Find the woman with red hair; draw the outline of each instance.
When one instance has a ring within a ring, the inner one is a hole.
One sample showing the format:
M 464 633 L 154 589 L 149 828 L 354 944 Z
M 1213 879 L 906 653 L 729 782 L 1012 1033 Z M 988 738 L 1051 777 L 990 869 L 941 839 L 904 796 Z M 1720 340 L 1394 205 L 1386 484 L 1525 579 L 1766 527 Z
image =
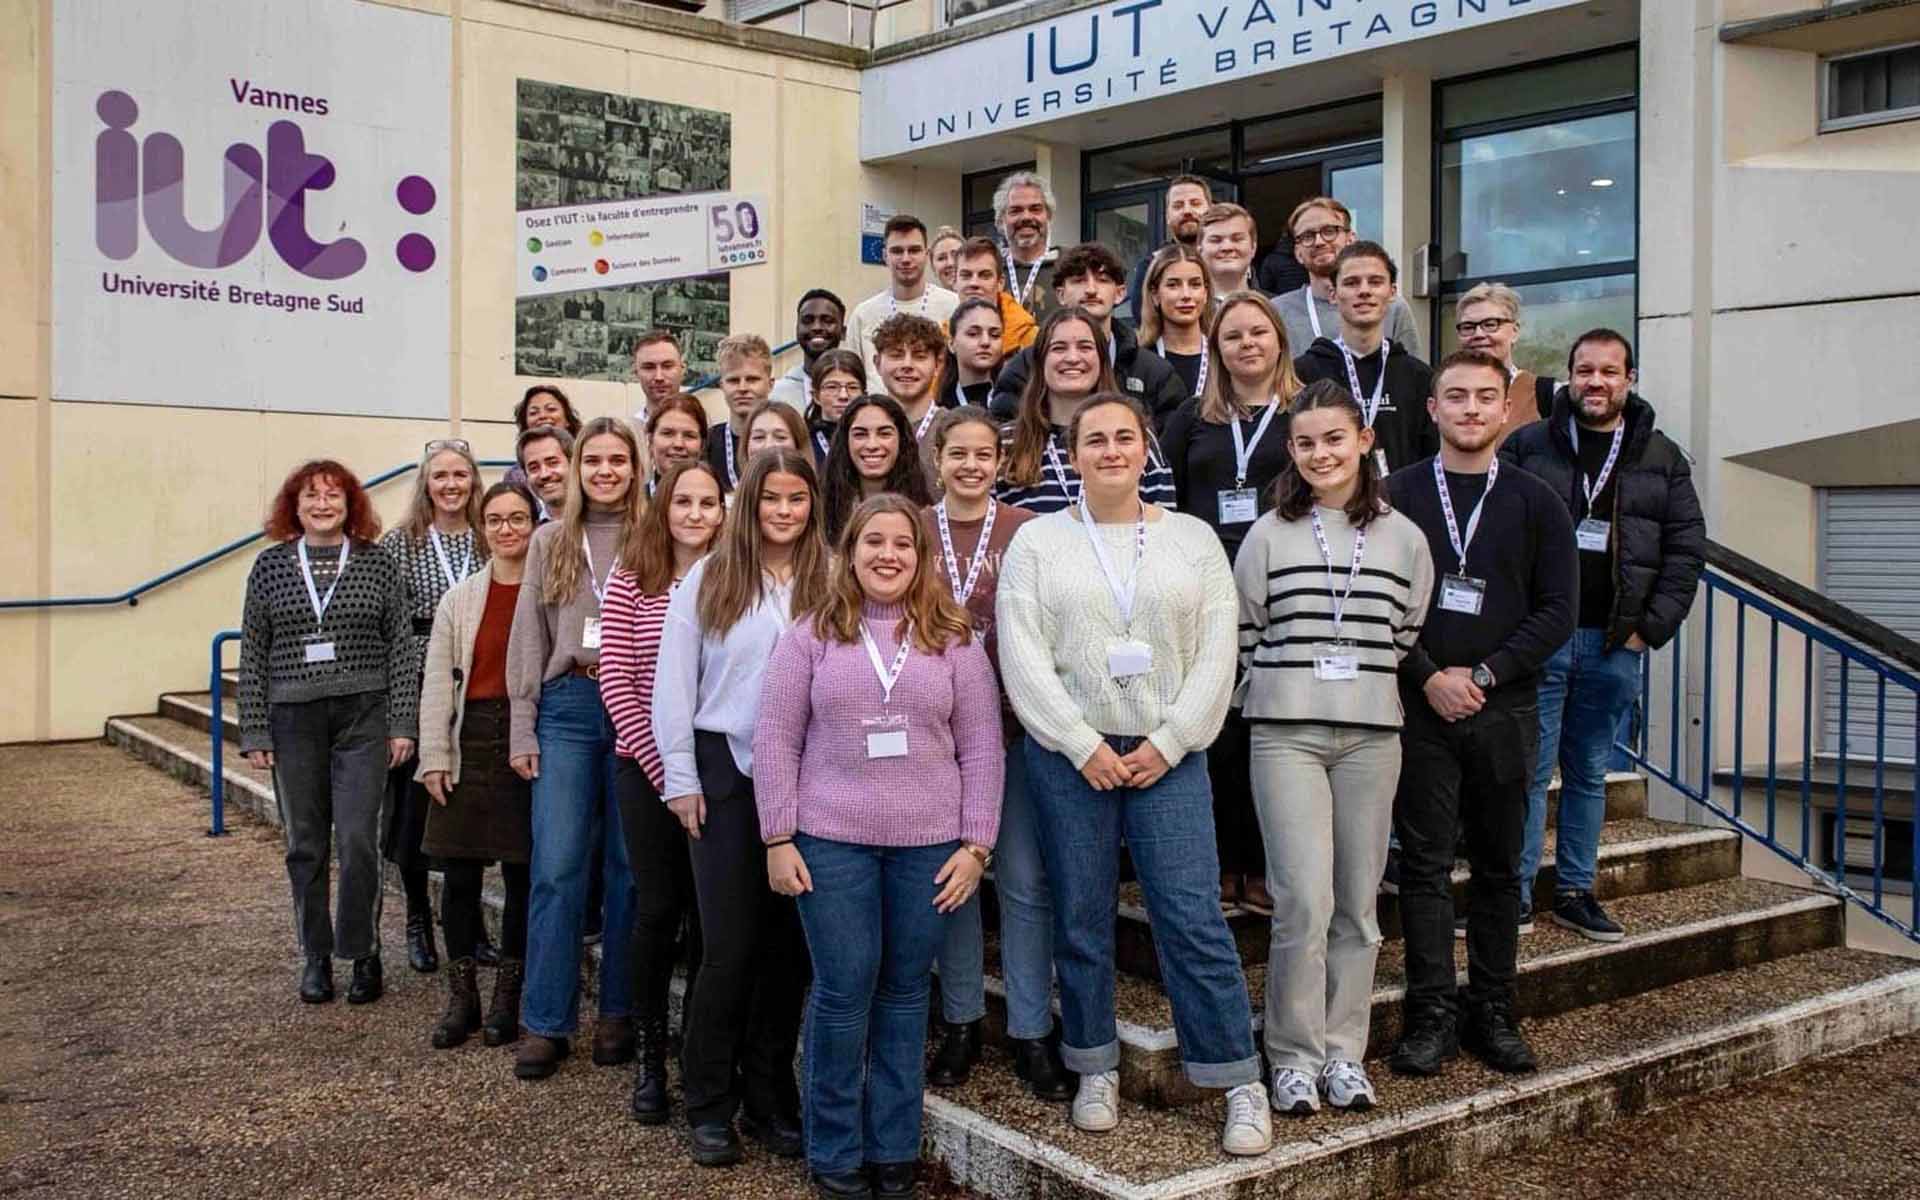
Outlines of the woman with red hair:
M 300 945 L 306 959 L 299 994 L 306 1003 L 326 1003 L 334 998 L 331 958 L 337 955 L 354 963 L 348 1003 L 369 1004 L 383 992 L 378 938 L 381 886 L 378 831 L 387 770 L 413 755 L 418 702 L 405 589 L 394 560 L 376 544 L 381 524 L 356 476 L 337 461 L 317 459 L 297 468 L 280 487 L 264 528 L 276 543 L 257 557 L 247 581 L 238 687 L 242 752 L 255 768 L 272 770 L 287 843 L 286 860 Z M 338 907 L 329 923 L 329 851 L 337 841 L 341 859 Z

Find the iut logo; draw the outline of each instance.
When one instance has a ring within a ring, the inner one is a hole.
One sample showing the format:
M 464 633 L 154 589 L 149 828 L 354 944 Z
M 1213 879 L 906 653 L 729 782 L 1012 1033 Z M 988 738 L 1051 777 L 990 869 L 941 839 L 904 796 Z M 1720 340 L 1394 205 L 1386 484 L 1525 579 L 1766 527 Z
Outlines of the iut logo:
M 367 249 L 352 236 L 321 242 L 309 232 L 306 219 L 306 193 L 332 187 L 337 170 L 327 157 L 308 152 L 300 125 L 281 119 L 268 126 L 265 154 L 247 142 L 235 142 L 224 151 L 222 219 L 210 229 L 196 228 L 185 217 L 185 151 L 178 137 L 160 130 L 138 139 L 130 130 L 140 117 L 137 102 L 123 91 L 109 90 L 99 94 L 94 109 L 106 128 L 95 138 L 96 247 L 110 259 L 125 260 L 137 251 L 142 229 L 172 258 L 194 268 L 223 268 L 239 262 L 256 248 L 264 224 L 270 244 L 289 267 L 317 280 L 339 280 L 355 274 L 367 263 Z M 394 257 L 407 270 L 421 273 L 431 268 L 437 255 L 433 241 L 420 233 L 407 233 L 395 242 Z M 394 194 L 401 209 L 417 216 L 433 210 L 438 198 L 431 182 L 417 174 L 400 179 Z

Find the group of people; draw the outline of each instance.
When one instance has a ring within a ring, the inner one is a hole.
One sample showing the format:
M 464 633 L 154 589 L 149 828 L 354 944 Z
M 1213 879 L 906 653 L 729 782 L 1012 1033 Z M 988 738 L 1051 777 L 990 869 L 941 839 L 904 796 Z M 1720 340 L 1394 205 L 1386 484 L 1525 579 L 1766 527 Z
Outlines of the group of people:
M 442 870 L 448 1002 L 432 1045 L 513 1044 L 517 1077 L 551 1076 L 578 1036 L 583 935 L 604 930 L 593 1062 L 635 1064 L 630 1115 L 668 1121 L 669 985 L 685 966 L 677 1067 L 694 1162 L 737 1163 L 743 1133 L 777 1156 L 805 1157 L 817 1192 L 830 1197 L 913 1195 L 923 1087 L 963 1083 L 981 1056 L 986 974 L 979 890 L 991 871 L 1013 1072 L 1085 1131 L 1114 1130 L 1122 1115 L 1115 1006 L 1115 899 L 1123 869 L 1139 881 L 1188 1079 L 1226 1094 L 1222 1149 L 1249 1156 L 1271 1148 L 1271 1115 L 1374 1106 L 1366 1059 L 1382 890 L 1397 887 L 1408 971 L 1404 1027 L 1386 1062 L 1396 1074 L 1435 1075 L 1463 1047 L 1503 1072 L 1536 1068 L 1513 1009 L 1516 953 L 1539 887 L 1556 923 L 1599 941 L 1623 936 L 1593 894 L 1606 762 L 1650 649 L 1671 640 L 1692 602 L 1705 536 L 1686 461 L 1639 394 L 1631 342 L 1608 328 L 1578 336 L 1561 384 L 1518 368 L 1519 296 L 1493 283 L 1457 303 L 1458 351 L 1426 364 L 1389 255 L 1330 197 L 1301 204 L 1289 226 L 1306 285 L 1276 298 L 1252 287 L 1253 217 L 1186 176 L 1169 186 L 1168 244 L 1131 269 L 1100 243 L 1050 248 L 1051 194 L 1037 175 L 1014 173 L 995 196 L 1004 238 L 937 238 L 906 214 L 885 227 L 889 288 L 853 307 L 814 288 L 795 307 L 802 363 L 777 378 L 763 337 L 729 335 L 717 355 L 726 418 L 710 426 L 671 332 L 645 334 L 633 349 L 642 412 L 583 421 L 559 387 L 532 387 L 515 410 L 517 467 L 487 487 L 466 441 L 427 442 L 408 516 L 385 537 L 364 488 L 339 461 L 306 462 L 279 489 L 246 591 L 239 697 L 243 752 L 276 780 L 308 1003 L 333 999 L 333 958 L 352 961 L 349 1004 L 379 999 L 382 852 L 405 880 L 410 964 L 436 969 L 426 869 Z M 1268 914 L 1272 932 L 1261 1048 L 1228 912 Z M 505 893 L 497 947 L 481 922 L 482 872 L 495 862 Z M 1561 779 L 1555 872 L 1536 884 L 1555 767 Z M 1451 876 L 1462 845 L 1472 878 L 1457 922 Z M 1454 936 L 1468 945 L 1467 984 L 1455 986 Z M 931 981 L 938 977 L 938 1039 L 928 1057 Z M 329 843 L 342 859 L 329 916 Z M 1114 315 L 1132 288 L 1137 325 Z

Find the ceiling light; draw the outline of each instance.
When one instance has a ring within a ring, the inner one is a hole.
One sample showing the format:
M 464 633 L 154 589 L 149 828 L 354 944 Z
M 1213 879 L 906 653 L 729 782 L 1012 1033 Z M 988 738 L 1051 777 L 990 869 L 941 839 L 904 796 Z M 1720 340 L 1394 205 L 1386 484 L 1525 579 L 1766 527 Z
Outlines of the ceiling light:
M 1611 178 L 1601 177 L 1590 180 L 1590 186 L 1594 188 L 1608 188 L 1614 186 L 1615 181 Z
M 1563 196 L 1567 195 L 1567 189 L 1563 188 L 1556 189 L 1556 196 Z

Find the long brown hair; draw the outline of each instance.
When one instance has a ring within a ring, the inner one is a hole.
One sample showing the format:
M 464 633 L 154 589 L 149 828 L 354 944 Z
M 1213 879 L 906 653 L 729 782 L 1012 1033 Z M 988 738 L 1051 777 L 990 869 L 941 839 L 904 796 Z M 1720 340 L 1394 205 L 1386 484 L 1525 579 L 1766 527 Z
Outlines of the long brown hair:
M 1270 300 L 1263 293 L 1240 289 L 1223 297 L 1213 318 L 1207 341 L 1208 369 L 1207 385 L 1200 398 L 1199 415 L 1208 422 L 1222 424 L 1245 417 L 1262 399 L 1236 395 L 1233 382 L 1224 366 L 1219 340 L 1226 315 L 1236 307 L 1253 306 L 1272 324 L 1277 336 L 1278 363 L 1275 369 L 1274 384 L 1280 406 L 1289 406 L 1301 390 L 1302 384 L 1294 369 L 1293 359 L 1284 324 Z
M 1044 319 L 1031 347 L 1031 370 L 1019 400 L 1005 472 L 1006 481 L 1018 487 L 1032 486 L 1040 480 L 1043 458 L 1050 436 L 1045 377 L 1046 352 L 1057 329 L 1069 321 L 1079 321 L 1088 327 L 1095 342 L 1100 371 L 1090 395 L 1119 390 L 1109 356 L 1108 339 L 1095 318 L 1082 306 L 1058 308 Z
M 672 584 L 675 562 L 674 543 L 669 523 L 672 498 L 682 477 L 691 473 L 704 473 L 714 482 L 717 495 L 724 495 L 724 489 L 710 465 L 703 458 L 671 464 L 661 478 L 653 500 L 647 506 L 622 550 L 618 565 L 634 577 L 641 595 L 659 595 L 668 592 Z M 711 552 L 723 532 L 717 528 L 702 553 Z
M 1363 453 L 1360 457 L 1356 489 L 1343 510 L 1348 520 L 1356 528 L 1363 528 L 1375 517 L 1389 510 L 1385 482 L 1378 470 L 1375 454 Z M 1288 413 L 1289 421 L 1303 413 L 1315 410 L 1338 410 L 1350 417 L 1357 436 L 1366 426 L 1362 407 L 1344 386 L 1330 380 L 1320 380 L 1306 386 L 1294 397 Z M 1272 493 L 1278 518 L 1291 522 L 1305 517 L 1315 506 L 1314 490 L 1301 474 L 1293 458 L 1290 445 L 1287 462 L 1274 482 Z
M 736 457 L 743 461 L 735 463 L 735 471 L 740 470 L 751 456 L 748 446 L 755 423 L 764 415 L 771 414 L 785 426 L 797 449 L 810 450 L 809 432 L 799 410 L 783 401 L 770 398 L 756 403 L 749 412 L 742 436 L 736 439 Z
M 1166 272 L 1179 262 L 1199 266 L 1207 297 L 1199 312 L 1199 325 L 1203 336 L 1211 332 L 1213 300 L 1211 277 L 1198 250 L 1184 243 L 1175 242 L 1161 249 L 1152 259 L 1142 287 L 1141 296 L 1142 311 L 1138 326 L 1139 344 L 1147 346 L 1157 341 L 1164 334 L 1163 322 L 1155 292 Z
M 485 559 L 486 553 L 484 539 L 480 538 L 483 503 L 481 474 L 476 461 L 469 450 L 451 442 L 430 442 L 431 450 L 424 454 L 415 475 L 415 484 L 407 513 L 398 526 L 413 543 L 423 543 L 434 523 L 435 503 L 430 493 L 429 471 L 433 460 L 443 454 L 452 454 L 461 458 L 470 470 L 469 492 L 464 514 L 470 530 L 477 536 L 477 559 Z
M 369 543 L 377 540 L 381 531 L 381 521 L 369 497 L 355 475 L 339 461 L 328 459 L 306 461 L 284 480 L 271 505 L 264 524 L 264 533 L 274 541 L 287 542 L 303 537 L 304 529 L 298 515 L 298 498 L 309 481 L 318 478 L 332 482 L 345 494 L 346 512 L 342 527 L 343 534 L 355 542 Z
M 761 531 L 758 513 L 760 497 L 770 476 L 779 472 L 801 478 L 809 489 L 811 504 L 807 523 L 793 549 L 794 574 L 792 612 L 813 612 L 823 603 L 827 592 L 828 553 L 821 531 L 823 501 L 810 455 L 801 450 L 779 447 L 755 456 L 735 493 L 736 498 L 723 532 L 701 580 L 697 604 L 698 621 L 704 634 L 724 635 L 762 598 L 765 590 Z
M 932 565 L 933 549 L 918 507 L 898 494 L 882 493 L 865 500 L 855 509 L 838 544 L 824 601 L 814 613 L 814 626 L 817 636 L 849 644 L 858 638 L 865 597 L 853 568 L 854 550 L 865 526 L 873 519 L 887 513 L 903 516 L 912 532 L 916 556 L 915 572 L 902 602 L 905 612 L 895 631 L 896 640 L 910 632 L 916 647 L 927 654 L 942 654 L 949 645 L 965 644 L 972 637 L 972 623 Z
M 602 416 L 585 424 L 574 446 L 562 530 L 551 549 L 541 590 L 541 603 L 558 607 L 572 602 L 586 569 L 584 529 L 589 502 L 585 494 L 582 461 L 587 444 L 596 437 L 610 435 L 619 438 L 629 451 L 632 473 L 616 540 L 616 558 L 622 555 L 645 507 L 645 490 L 640 474 L 642 460 L 637 440 L 630 425 L 623 419 Z

